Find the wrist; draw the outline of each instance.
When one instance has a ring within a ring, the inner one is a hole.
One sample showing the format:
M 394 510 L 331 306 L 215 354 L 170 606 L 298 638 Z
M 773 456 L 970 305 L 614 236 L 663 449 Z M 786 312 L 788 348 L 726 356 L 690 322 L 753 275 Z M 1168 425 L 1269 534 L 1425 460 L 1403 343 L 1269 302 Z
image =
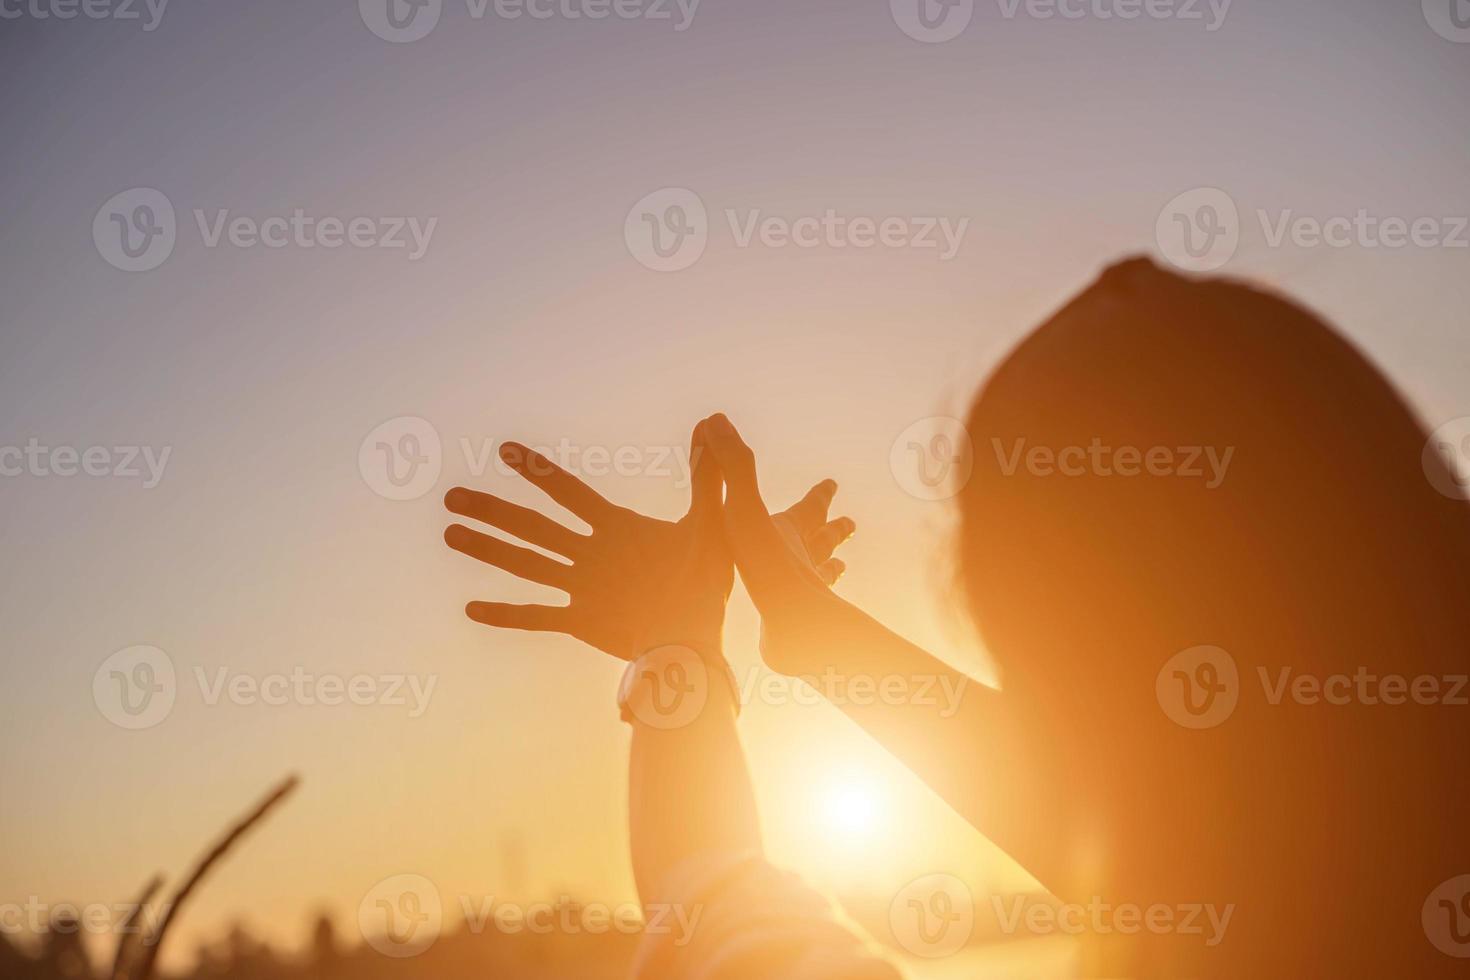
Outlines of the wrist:
M 634 635 L 629 659 L 634 660 L 660 647 L 676 646 L 690 650 L 702 660 L 713 663 L 724 661 L 722 630 L 716 627 L 667 624 L 654 625 L 641 629 Z
M 691 648 L 703 658 L 718 660 L 723 658 L 724 601 L 723 599 L 705 608 L 697 608 L 703 603 L 694 603 L 661 610 L 648 618 L 633 631 L 630 658 L 635 658 L 659 646 L 676 645 Z
M 625 670 L 618 692 L 617 701 L 621 719 L 635 726 L 667 731 L 688 727 L 710 712 L 727 712 L 732 717 L 739 714 L 740 701 L 737 681 L 727 661 L 719 654 L 717 646 L 667 643 L 652 646 L 633 658 Z

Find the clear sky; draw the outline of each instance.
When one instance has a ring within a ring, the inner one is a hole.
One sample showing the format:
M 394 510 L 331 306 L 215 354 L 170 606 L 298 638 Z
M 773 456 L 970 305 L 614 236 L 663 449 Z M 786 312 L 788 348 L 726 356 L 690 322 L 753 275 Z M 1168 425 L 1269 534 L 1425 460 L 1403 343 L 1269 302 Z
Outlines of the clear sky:
M 538 595 L 442 547 L 442 491 L 461 482 L 534 504 L 539 501 L 479 455 L 502 439 L 634 453 L 632 469 L 587 478 L 615 502 L 674 518 L 685 492 L 662 461 L 704 414 L 725 410 L 757 449 L 773 504 L 830 475 L 857 526 L 841 591 L 885 621 L 993 680 L 992 669 L 949 610 L 945 503 L 918 499 L 889 464 L 895 438 L 918 419 L 961 412 L 985 373 L 1017 339 L 1113 259 L 1157 251 L 1160 210 L 1191 188 L 1221 188 L 1240 211 L 1240 248 L 1221 271 L 1266 280 L 1314 306 L 1373 354 L 1432 425 L 1470 414 L 1470 247 L 1272 244 L 1282 217 L 1445 218 L 1470 215 L 1470 46 L 1439 35 L 1417 3 L 1234 0 L 1221 21 L 1141 17 L 1039 16 L 1000 0 L 978 3 L 966 29 L 941 44 L 911 38 L 884 0 L 708 0 L 668 20 L 475 17 L 465 0 L 443 0 L 438 26 L 418 41 L 386 42 L 354 3 L 171 3 L 157 21 L 38 18 L 32 0 L 1 0 L 0 79 L 4 100 L 0 168 L 0 447 L 144 447 L 169 454 L 161 478 L 0 476 L 0 901 L 121 900 L 157 869 L 180 875 L 199 848 L 281 774 L 300 771 L 303 790 L 201 893 L 184 932 L 207 936 L 236 916 L 282 943 L 300 940 L 308 912 L 325 903 L 347 922 L 373 882 L 404 871 L 430 876 L 445 894 L 574 894 L 611 903 L 632 896 L 623 799 L 626 736 L 612 703 L 618 664 L 564 637 L 492 634 L 461 616 L 465 600 Z M 883 892 L 936 869 L 965 874 L 979 887 L 1025 888 L 1028 880 L 828 706 L 755 703 L 743 722 L 774 855 L 827 886 Z M 209 703 L 195 670 L 213 679 L 225 675 L 414 675 L 437 685 L 421 717 L 402 707 Z M 209 245 L 220 211 L 258 223 L 299 210 L 313 218 L 436 221 L 421 257 L 406 248 Z M 969 220 L 956 252 L 824 240 L 810 249 L 741 237 L 751 217 L 823 217 Z M 92 679 L 108 656 L 139 643 L 165 650 L 178 672 L 177 704 L 156 727 L 124 731 L 98 710 Z M 123 272 L 94 243 L 94 221 L 109 198 L 136 187 L 160 190 L 176 212 L 174 251 L 153 271 Z M 660 188 L 691 189 L 707 209 L 708 243 L 698 262 L 673 273 L 647 269 L 626 235 L 630 208 Z M 406 415 L 427 420 L 441 441 L 439 478 L 416 500 L 387 500 L 360 471 L 359 447 L 375 426 Z M 740 671 L 756 665 L 754 614 L 740 594 L 730 615 L 729 650 Z M 833 800 L 876 800 L 872 820 L 851 827 Z

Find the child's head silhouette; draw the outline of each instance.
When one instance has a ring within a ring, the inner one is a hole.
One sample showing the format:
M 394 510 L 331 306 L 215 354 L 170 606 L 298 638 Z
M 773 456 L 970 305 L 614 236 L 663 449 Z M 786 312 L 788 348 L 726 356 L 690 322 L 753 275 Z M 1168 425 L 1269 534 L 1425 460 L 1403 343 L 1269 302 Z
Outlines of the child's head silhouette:
M 961 497 L 961 576 L 977 622 L 1004 668 L 1006 685 L 1073 693 L 1085 705 L 1138 670 L 1150 676 L 1172 653 L 1200 644 L 1219 644 L 1248 659 L 1288 649 L 1284 662 L 1357 663 L 1374 642 L 1447 625 L 1447 604 L 1470 580 L 1470 509 L 1434 489 L 1424 450 L 1429 437 L 1399 395 L 1359 351 L 1314 315 L 1285 299 L 1231 281 L 1186 279 L 1138 258 L 1116 265 L 1021 343 L 984 387 L 969 416 L 976 468 Z
M 1019 345 L 984 387 L 968 419 L 976 466 L 960 497 L 960 574 L 969 605 L 1027 729 L 1050 743 L 1077 837 L 1100 842 L 1116 898 L 1149 901 L 1163 894 L 1240 904 L 1228 945 L 1212 955 L 1188 946 L 1173 968 L 1202 975 L 1325 975 L 1389 964 L 1365 963 L 1361 948 L 1327 949 L 1309 924 L 1335 922 L 1374 931 L 1406 970 L 1443 968 L 1414 918 L 1426 893 L 1467 859 L 1458 817 L 1440 801 L 1464 776 L 1462 707 L 1385 704 L 1370 679 L 1463 676 L 1470 618 L 1470 507 L 1441 489 L 1454 486 L 1443 457 L 1400 396 L 1361 353 L 1317 317 L 1282 298 L 1230 281 L 1188 279 L 1134 259 L 1115 266 Z M 1312 684 L 1347 695 L 1329 704 Z M 1305 675 L 1309 697 L 1289 685 Z

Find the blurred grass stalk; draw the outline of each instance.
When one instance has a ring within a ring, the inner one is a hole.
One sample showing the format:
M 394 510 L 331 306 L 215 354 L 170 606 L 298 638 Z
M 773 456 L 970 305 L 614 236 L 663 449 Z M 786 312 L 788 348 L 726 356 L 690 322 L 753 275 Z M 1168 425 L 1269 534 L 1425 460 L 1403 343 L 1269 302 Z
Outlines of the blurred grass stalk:
M 151 980 L 159 952 L 168 931 L 183 906 L 214 865 L 224 858 L 247 833 L 298 787 L 300 778 L 292 774 L 248 814 L 234 825 L 197 863 L 192 873 L 165 908 L 164 916 L 155 931 L 145 935 L 141 931 L 120 937 L 111 976 L 113 980 Z M 135 906 L 140 909 L 147 904 L 162 886 L 164 878 L 159 874 L 143 890 Z M 129 941 L 136 936 L 143 936 L 138 942 Z

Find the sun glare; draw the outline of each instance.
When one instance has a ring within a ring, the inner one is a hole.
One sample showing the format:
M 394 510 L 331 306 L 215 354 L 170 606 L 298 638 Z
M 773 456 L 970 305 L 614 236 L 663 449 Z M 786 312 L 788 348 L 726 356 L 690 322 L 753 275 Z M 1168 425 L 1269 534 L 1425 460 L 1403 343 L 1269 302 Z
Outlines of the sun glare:
M 851 780 L 829 787 L 821 804 L 824 820 L 827 827 L 848 837 L 868 837 L 876 830 L 880 821 L 881 804 L 878 794 L 872 784 L 856 780 Z

